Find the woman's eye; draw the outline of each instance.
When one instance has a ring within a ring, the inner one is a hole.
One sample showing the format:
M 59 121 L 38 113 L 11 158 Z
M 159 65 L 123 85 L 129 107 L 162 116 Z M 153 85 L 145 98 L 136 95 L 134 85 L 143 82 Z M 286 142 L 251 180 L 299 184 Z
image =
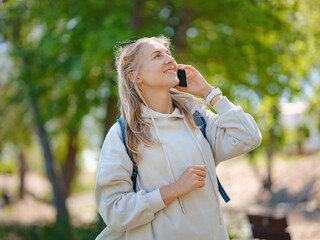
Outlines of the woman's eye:
M 157 56 L 156 54 L 154 58 L 156 58 L 160 57 L 160 54 L 157 54 Z

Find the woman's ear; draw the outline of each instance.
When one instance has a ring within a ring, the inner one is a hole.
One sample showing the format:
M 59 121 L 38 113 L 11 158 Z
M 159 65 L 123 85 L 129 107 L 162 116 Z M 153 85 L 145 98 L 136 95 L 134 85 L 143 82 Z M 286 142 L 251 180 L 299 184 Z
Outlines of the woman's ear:
M 130 81 L 133 82 L 134 82 L 134 80 L 136 81 L 135 82 L 139 84 L 140 83 L 142 83 L 142 81 L 140 77 L 138 76 L 137 75 L 136 79 L 134 79 L 135 73 L 132 71 L 133 72 L 129 72 L 128 76 Z
M 134 72 L 129 72 L 128 76 L 130 81 L 133 82 L 134 80 Z

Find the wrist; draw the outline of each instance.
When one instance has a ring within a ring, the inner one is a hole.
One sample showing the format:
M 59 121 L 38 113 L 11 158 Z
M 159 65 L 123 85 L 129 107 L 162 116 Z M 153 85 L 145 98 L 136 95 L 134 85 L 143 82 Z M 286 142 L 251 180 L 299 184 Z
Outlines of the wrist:
M 175 198 L 179 198 L 181 195 L 179 192 L 179 188 L 177 184 L 177 182 L 175 182 L 169 185 L 171 193 L 171 196 Z
M 212 106 L 214 103 L 222 97 L 222 93 L 220 89 L 218 88 L 212 88 L 208 93 L 205 98 L 206 99 L 204 99 L 207 104 Z
M 211 99 L 210 104 L 212 106 L 220 99 L 224 96 L 221 95 L 223 94 L 221 93 L 217 95 Z
M 215 87 L 212 87 L 212 86 L 208 84 L 209 85 L 205 85 L 207 86 L 201 91 L 200 96 L 201 97 L 204 99 L 207 95 L 209 91 L 213 88 Z
M 167 205 L 176 199 L 180 196 L 174 183 L 167 185 L 161 188 L 160 189 L 160 193 L 162 197 L 164 203 Z

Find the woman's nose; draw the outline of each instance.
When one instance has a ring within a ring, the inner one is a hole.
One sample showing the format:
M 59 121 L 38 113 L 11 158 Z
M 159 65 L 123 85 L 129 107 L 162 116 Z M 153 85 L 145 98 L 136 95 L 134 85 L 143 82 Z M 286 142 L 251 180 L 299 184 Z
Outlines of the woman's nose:
M 166 63 L 174 62 L 175 60 L 172 56 L 168 54 L 166 58 Z

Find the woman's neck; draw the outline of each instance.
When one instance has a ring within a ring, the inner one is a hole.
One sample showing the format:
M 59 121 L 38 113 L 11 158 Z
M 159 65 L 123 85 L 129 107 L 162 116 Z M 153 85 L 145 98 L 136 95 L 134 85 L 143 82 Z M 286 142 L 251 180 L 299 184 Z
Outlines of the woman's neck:
M 170 93 L 166 91 L 162 92 L 163 91 L 154 91 L 150 92 L 146 92 L 144 93 L 144 97 L 148 105 L 148 107 L 155 111 L 165 114 L 169 114 L 173 112 L 174 109 L 172 99 Z

